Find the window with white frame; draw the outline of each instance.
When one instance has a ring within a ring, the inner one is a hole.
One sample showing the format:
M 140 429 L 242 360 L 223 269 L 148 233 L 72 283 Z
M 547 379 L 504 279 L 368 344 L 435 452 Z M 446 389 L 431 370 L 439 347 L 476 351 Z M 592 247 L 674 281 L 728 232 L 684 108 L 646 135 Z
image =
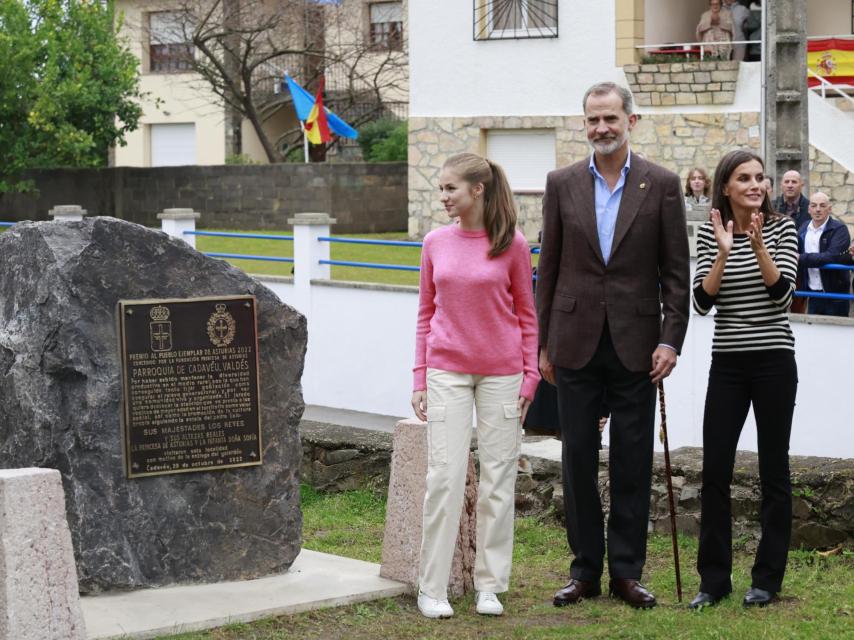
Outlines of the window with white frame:
M 474 28 L 474 40 L 537 38 L 549 38 L 558 36 L 558 0 L 473 0 Z
M 377 2 L 369 4 L 369 14 L 370 24 L 369 39 L 372 46 L 377 49 L 401 50 L 403 43 L 403 11 L 402 2 Z
M 521 130 L 510 129 L 506 130 L 489 130 L 486 134 L 486 154 L 489 159 L 498 164 L 504 169 L 513 192 L 522 192 L 527 191 L 540 192 L 544 191 L 546 174 L 556 168 L 556 140 L 555 131 L 551 129 L 527 129 Z
M 153 73 L 170 73 L 183 72 L 191 69 L 194 52 L 194 47 L 191 41 L 193 28 L 189 23 L 186 14 L 179 12 L 165 11 L 149 13 L 149 71 Z

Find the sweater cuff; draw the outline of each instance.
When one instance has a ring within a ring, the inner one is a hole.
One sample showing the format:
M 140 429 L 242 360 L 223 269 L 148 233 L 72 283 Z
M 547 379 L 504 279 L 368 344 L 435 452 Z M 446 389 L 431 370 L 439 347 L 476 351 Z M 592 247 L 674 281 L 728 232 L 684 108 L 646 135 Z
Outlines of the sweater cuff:
M 413 369 L 413 391 L 423 391 L 427 389 L 426 382 L 426 365 L 421 365 L 423 366 L 418 366 Z
M 540 378 L 539 373 L 529 373 L 524 376 L 519 395 L 531 401 L 533 401 Z
M 766 285 L 766 289 L 770 297 L 774 300 L 781 300 L 787 297 L 791 290 L 791 282 L 781 274 L 778 280 L 773 285 L 769 286 Z
M 712 296 L 708 294 L 700 282 L 694 289 L 694 298 L 698 306 L 704 309 L 711 309 L 714 305 L 717 296 Z

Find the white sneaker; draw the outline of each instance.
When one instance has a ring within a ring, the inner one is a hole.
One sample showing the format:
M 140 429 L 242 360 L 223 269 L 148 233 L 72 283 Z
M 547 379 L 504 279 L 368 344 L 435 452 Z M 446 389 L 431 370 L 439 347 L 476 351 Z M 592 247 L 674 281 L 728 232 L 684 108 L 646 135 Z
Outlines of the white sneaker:
M 449 618 L 453 616 L 454 612 L 447 598 L 440 600 L 431 597 L 423 592 L 419 591 L 417 601 L 418 609 L 425 617 L 429 618 L 438 619 Z
M 499 616 L 503 614 L 504 610 L 503 606 L 494 592 L 478 592 L 476 598 L 476 610 L 478 614 Z

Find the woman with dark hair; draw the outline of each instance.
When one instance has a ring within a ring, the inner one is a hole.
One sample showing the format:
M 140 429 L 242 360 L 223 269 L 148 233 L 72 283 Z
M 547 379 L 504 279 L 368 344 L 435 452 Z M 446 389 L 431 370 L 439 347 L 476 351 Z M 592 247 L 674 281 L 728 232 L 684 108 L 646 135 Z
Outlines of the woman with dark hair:
M 695 208 L 700 208 L 705 209 L 710 203 L 709 193 L 711 185 L 711 181 L 707 173 L 703 168 L 695 167 L 690 170 L 686 178 L 684 195 L 685 199 L 686 210 L 691 210 Z
M 773 213 L 764 185 L 764 167 L 761 159 L 750 151 L 736 150 L 725 155 L 715 171 L 711 220 L 699 228 L 697 240 L 697 268 L 694 276 L 694 309 L 703 316 L 716 306 L 711 365 L 704 413 L 701 524 L 697 567 L 701 578 L 700 591 L 689 606 L 694 609 L 717 603 L 732 592 L 732 531 L 730 487 L 739 437 L 751 404 L 756 419 L 761 495 L 761 535 L 752 572 L 752 584 L 743 601 L 744 606 L 764 606 L 776 599 L 782 585 L 791 531 L 791 489 L 788 452 L 797 385 L 794 339 L 786 314 L 793 296 L 798 261 L 797 236 L 792 219 Z
M 426 235 L 422 252 L 412 406 L 417 416 L 428 423 L 428 464 L 419 575 L 418 609 L 428 618 L 448 618 L 454 614 L 446 595 L 463 500 L 474 407 L 476 411 L 480 473 L 477 506 L 477 548 L 474 572 L 477 613 L 500 616 L 504 609 L 496 594 L 507 591 L 512 561 L 515 485 L 522 425 L 539 380 L 537 321 L 533 302 L 531 258 L 527 241 L 516 228 L 516 210 L 510 186 L 501 167 L 477 155 L 466 152 L 447 159 L 439 176 L 440 201 L 453 222 Z

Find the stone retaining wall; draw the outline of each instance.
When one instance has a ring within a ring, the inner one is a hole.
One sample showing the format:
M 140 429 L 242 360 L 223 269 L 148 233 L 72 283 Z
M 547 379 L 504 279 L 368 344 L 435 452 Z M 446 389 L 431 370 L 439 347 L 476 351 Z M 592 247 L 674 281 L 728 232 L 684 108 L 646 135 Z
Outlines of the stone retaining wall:
M 422 237 L 431 230 L 448 223 L 448 218 L 437 196 L 438 174 L 447 157 L 462 152 L 484 153 L 486 134 L 490 130 L 513 129 L 554 129 L 556 142 L 555 167 L 565 166 L 589 156 L 590 150 L 581 116 L 410 118 L 409 185 L 409 234 L 414 237 Z M 711 174 L 722 156 L 734 148 L 750 148 L 758 152 L 760 145 L 759 112 L 735 112 L 731 113 L 667 114 L 644 114 L 632 133 L 632 149 L 677 173 L 683 181 L 693 167 L 704 167 Z M 834 213 L 854 230 L 854 173 L 811 146 L 810 161 L 810 189 L 826 191 L 834 203 Z M 519 214 L 519 227 L 530 241 L 535 241 L 542 224 L 542 193 L 515 193 Z
M 387 491 L 393 436 L 389 433 L 303 421 L 300 427 L 303 450 L 302 481 L 324 491 L 338 491 L 365 487 L 382 492 Z M 854 460 L 807 457 L 791 457 L 793 485 L 793 546 L 824 549 L 842 544 L 854 548 Z M 522 455 L 516 489 L 516 514 L 563 518 L 563 499 L 559 462 L 542 458 Z M 682 532 L 695 535 L 699 532 L 699 503 L 702 450 L 697 448 L 682 448 L 671 452 L 675 498 L 677 502 L 677 526 Z M 758 539 L 759 487 L 757 457 L 755 453 L 739 452 L 736 459 L 732 496 L 733 500 L 734 535 Z M 650 521 L 650 529 L 659 532 L 669 532 L 668 506 L 662 454 L 655 455 Z M 608 508 L 608 470 L 607 449 L 600 456 L 600 490 L 604 508 Z M 526 437 L 525 442 L 543 439 Z
M 637 105 L 642 106 L 700 105 L 718 105 L 733 104 L 739 69 L 739 61 L 708 60 L 693 62 L 633 65 L 625 65 L 623 68 Z

